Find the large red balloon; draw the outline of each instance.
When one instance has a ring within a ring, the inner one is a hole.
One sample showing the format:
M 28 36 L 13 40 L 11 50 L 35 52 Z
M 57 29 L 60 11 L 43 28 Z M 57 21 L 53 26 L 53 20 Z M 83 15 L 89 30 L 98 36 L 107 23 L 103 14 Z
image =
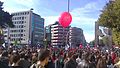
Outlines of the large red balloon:
M 63 12 L 61 15 L 60 19 L 59 17 L 59 22 L 62 26 L 62 27 L 66 28 L 67 27 L 71 24 L 72 20 L 72 17 L 70 13 L 68 12 Z

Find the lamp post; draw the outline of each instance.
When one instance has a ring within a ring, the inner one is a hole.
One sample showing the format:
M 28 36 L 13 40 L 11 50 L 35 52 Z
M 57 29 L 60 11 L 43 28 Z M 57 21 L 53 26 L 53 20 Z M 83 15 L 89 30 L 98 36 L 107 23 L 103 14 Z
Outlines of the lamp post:
M 70 0 L 68 0 L 68 11 L 69 13 L 70 4 Z

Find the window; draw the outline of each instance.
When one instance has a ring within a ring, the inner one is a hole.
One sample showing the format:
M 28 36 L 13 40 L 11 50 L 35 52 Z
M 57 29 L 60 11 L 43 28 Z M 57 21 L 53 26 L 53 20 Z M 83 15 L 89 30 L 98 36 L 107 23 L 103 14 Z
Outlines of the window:
M 26 11 L 25 14 L 26 16 Z
M 22 20 L 24 20 L 24 17 L 22 17 Z
M 25 23 L 23 22 L 25 21 L 21 21 L 21 24 Z
M 13 34 L 13 37 L 15 37 L 15 34 Z
M 23 28 L 23 25 L 21 25 L 21 28 Z
M 18 27 L 19 28 L 21 28 L 20 24 Z
M 16 24 L 16 22 L 13 23 Z
M 4 35 L 4 37 L 7 37 L 7 35 Z
M 16 17 L 18 14 L 19 13 L 16 13 Z
M 16 17 L 13 19 L 16 20 Z
M 21 24 L 21 21 L 19 21 L 19 24 Z
M 21 34 L 21 37 L 23 37 L 23 34 Z
M 23 30 L 20 31 L 23 32 Z
M 21 19 L 21 17 L 18 18 Z
M 21 31 L 19 30 L 18 30 L 19 32 Z
M 17 13 L 18 15 L 19 17 L 19 13 Z

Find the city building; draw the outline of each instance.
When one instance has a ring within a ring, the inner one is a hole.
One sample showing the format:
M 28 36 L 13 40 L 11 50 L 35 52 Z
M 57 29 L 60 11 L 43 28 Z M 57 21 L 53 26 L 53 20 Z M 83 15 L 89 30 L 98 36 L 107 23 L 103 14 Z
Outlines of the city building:
M 71 47 L 75 47 L 81 45 L 85 46 L 86 45 L 86 41 L 84 36 L 83 31 L 81 28 L 74 27 L 70 27 L 69 34 L 69 44 Z
M 43 45 L 44 33 L 44 18 L 41 18 L 41 16 L 37 14 L 33 13 L 33 11 L 31 10 L 28 11 L 25 11 L 12 13 L 13 17 L 12 18 L 13 24 L 16 26 L 13 28 L 9 28 L 9 27 L 5 29 L 4 30 L 4 36 L 5 36 L 4 38 L 6 43 L 10 44 L 14 44 L 16 41 L 17 45 L 29 45 L 27 44 L 36 45 Z
M 44 30 L 44 41 L 46 41 L 47 45 L 51 45 L 51 25 L 49 25 L 45 27 Z
M 60 22 L 55 22 L 54 24 L 50 25 L 51 27 L 51 45 L 54 46 L 59 46 L 59 47 L 67 45 L 66 44 L 66 40 L 67 34 L 69 31 L 69 27 L 65 28 L 62 27 L 59 23 Z
M 81 43 L 84 47 L 86 45 L 86 41 L 84 36 L 83 31 L 81 28 L 74 27 L 70 27 L 64 28 L 58 23 L 60 22 L 56 22 L 53 24 L 49 25 L 45 27 L 44 40 L 48 42 L 46 43 L 50 45 L 51 44 L 53 46 L 57 46 L 62 47 L 60 46 L 70 45 L 71 47 L 75 47 L 80 45 Z

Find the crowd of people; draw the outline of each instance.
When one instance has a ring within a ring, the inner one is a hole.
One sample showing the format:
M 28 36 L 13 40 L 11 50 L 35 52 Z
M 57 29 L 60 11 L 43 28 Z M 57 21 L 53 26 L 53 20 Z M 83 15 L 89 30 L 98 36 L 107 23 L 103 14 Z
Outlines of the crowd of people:
M 78 48 L 80 47 L 74 48 L 70 48 L 67 50 L 66 50 L 63 48 L 46 48 L 30 47 L 26 46 L 22 48 L 16 48 L 12 47 L 5 49 L 1 47 L 0 48 L 0 68 L 120 68 L 120 56 L 119 51 L 116 51 L 112 49 L 108 51 L 103 51 L 99 49 L 89 48 Z

